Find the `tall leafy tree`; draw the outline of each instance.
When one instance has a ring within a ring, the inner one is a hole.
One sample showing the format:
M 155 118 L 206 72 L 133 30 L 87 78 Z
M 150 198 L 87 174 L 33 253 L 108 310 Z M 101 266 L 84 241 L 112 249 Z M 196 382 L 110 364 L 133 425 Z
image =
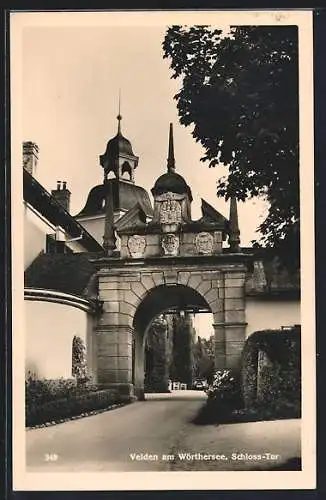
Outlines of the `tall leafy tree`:
M 193 127 L 193 137 L 203 145 L 205 153 L 201 160 L 208 163 L 210 167 L 221 166 L 227 167 L 217 182 L 217 195 L 226 197 L 235 196 L 240 200 L 258 196 L 263 197 L 269 204 L 268 214 L 257 230 L 261 232 L 260 245 L 269 247 L 289 263 L 299 264 L 299 141 L 298 94 L 298 51 L 297 26 L 241 26 L 231 27 L 229 33 L 206 26 L 172 26 L 167 30 L 163 45 L 164 58 L 169 58 L 173 78 L 182 78 L 182 88 L 175 97 L 181 124 Z
M 146 352 L 145 388 L 147 391 L 160 392 L 166 392 L 168 389 L 168 375 L 169 377 L 167 358 L 167 322 L 162 314 L 154 319 L 148 333 L 145 352 Z
M 193 340 L 189 328 L 189 324 L 185 317 L 174 313 L 173 318 L 173 345 L 172 358 L 170 366 L 170 379 L 184 383 L 185 383 L 190 387 L 192 383 L 193 365 L 193 348 L 192 350 Z
M 198 336 L 197 340 L 193 347 L 193 352 L 194 366 L 193 364 L 194 377 L 202 378 L 206 378 L 210 381 L 211 378 L 214 371 L 214 336 L 211 336 L 207 339 Z

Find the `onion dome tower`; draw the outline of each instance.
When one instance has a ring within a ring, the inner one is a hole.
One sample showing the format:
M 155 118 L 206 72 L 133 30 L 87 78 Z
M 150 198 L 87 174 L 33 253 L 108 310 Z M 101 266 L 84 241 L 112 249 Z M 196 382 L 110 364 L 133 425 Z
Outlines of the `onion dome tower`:
M 169 141 L 167 165 L 167 172 L 160 176 L 156 181 L 154 186 L 151 191 L 154 198 L 154 214 L 152 223 L 161 224 L 163 232 L 169 232 L 177 230 L 180 224 L 191 222 L 191 202 L 193 201 L 191 190 L 182 176 L 176 173 L 174 153 L 173 132 L 173 127 L 171 122 L 169 133 Z
M 135 170 L 137 167 L 139 158 L 134 155 L 130 141 L 123 136 L 121 132 L 121 123 L 122 117 L 120 111 L 117 117 L 118 123 L 118 130 L 116 136 L 108 141 L 105 153 L 100 156 L 100 163 L 104 170 L 104 180 L 106 180 L 110 172 L 112 171 L 117 179 L 127 180 L 133 183 L 135 182 Z M 127 174 L 127 177 L 124 175 Z
M 119 108 L 117 134 L 107 142 L 105 153 L 99 156 L 100 164 L 104 171 L 104 176 L 103 183 L 92 188 L 89 192 L 85 206 L 76 217 L 79 222 L 101 243 L 103 241 L 105 213 L 108 200 L 108 196 L 112 198 L 112 205 L 115 223 L 127 212 L 137 205 L 141 208 L 147 220 L 151 220 L 153 215 L 153 210 L 149 195 L 145 189 L 135 184 L 135 169 L 137 168 L 139 159 L 133 152 L 132 146 L 130 141 L 122 135 L 121 128 L 121 122 L 122 118 Z M 103 227 L 98 219 L 103 220 Z

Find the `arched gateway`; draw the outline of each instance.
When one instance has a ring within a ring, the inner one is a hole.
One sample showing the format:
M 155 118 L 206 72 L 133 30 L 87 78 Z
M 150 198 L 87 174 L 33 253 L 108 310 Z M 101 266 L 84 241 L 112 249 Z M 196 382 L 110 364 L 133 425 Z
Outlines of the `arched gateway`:
M 149 222 L 140 205 L 135 207 L 122 217 L 114 229 L 112 201 L 109 184 L 107 190 L 104 246 L 107 256 L 96 259 L 99 298 L 104 305 L 94 332 L 97 346 L 97 381 L 103 387 L 114 387 L 122 394 L 142 398 L 144 393 L 144 343 L 149 326 L 154 317 L 163 312 L 177 309 L 212 312 L 214 318 L 215 346 L 215 368 L 238 368 L 245 337 L 245 300 L 244 289 L 247 255 L 241 254 L 236 202 L 232 198 L 230 205 L 230 220 L 226 219 L 208 205 L 203 207 L 203 217 L 196 222 L 191 219 L 192 193 L 184 179 L 175 172 L 172 125 L 170 129 L 168 167 L 167 172 L 158 178 L 152 190 L 154 201 L 154 216 Z M 223 248 L 222 243 L 228 236 L 229 248 Z M 120 249 L 116 250 L 116 233 L 118 237 Z

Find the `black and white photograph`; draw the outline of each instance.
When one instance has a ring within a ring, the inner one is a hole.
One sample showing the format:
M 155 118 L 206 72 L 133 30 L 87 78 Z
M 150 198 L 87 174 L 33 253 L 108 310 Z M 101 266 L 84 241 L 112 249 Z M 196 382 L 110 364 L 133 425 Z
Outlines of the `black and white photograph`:
M 297 489 L 315 488 L 315 395 L 314 198 L 312 11 L 214 11 L 11 12 L 10 17 L 11 137 L 12 218 L 13 472 L 14 490 Z

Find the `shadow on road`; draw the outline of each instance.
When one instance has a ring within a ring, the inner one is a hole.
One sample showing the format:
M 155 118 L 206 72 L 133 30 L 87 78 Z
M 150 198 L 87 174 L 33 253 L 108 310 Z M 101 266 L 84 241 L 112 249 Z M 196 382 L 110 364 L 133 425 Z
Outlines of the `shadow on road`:
M 248 410 L 243 409 L 231 410 L 226 407 L 221 406 L 217 408 L 206 403 L 200 408 L 200 410 L 191 421 L 192 424 L 197 425 L 208 425 L 231 424 L 265 421 L 280 420 L 291 418 L 301 418 L 297 415 L 288 415 L 284 414 L 276 415 L 271 411 L 269 412 L 267 407 L 264 411 Z

